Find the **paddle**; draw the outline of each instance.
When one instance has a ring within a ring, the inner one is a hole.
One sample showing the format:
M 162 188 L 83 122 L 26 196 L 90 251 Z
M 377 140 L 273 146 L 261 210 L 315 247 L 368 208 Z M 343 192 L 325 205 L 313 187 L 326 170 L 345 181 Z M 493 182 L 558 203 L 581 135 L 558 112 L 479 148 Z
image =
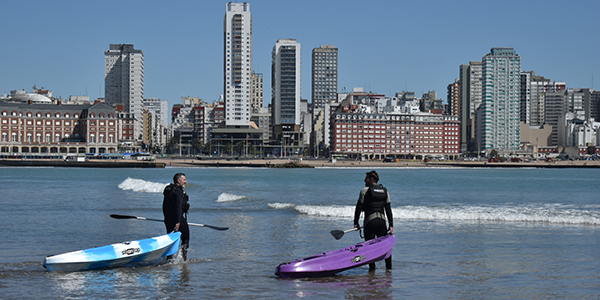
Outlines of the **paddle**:
M 338 240 L 341 238 L 342 238 L 345 233 L 353 231 L 357 231 L 359 229 L 354 228 L 353 229 L 349 229 L 344 231 L 340 230 L 333 230 L 330 232 L 335 239 Z
M 160 222 L 164 222 L 164 220 L 141 217 L 127 215 L 111 214 L 110 217 L 117 219 L 130 219 L 147 220 Z M 230 229 L 227 227 L 221 227 L 210 225 L 194 223 L 188 223 L 188 225 L 195 226 L 211 228 L 211 229 L 223 231 Z

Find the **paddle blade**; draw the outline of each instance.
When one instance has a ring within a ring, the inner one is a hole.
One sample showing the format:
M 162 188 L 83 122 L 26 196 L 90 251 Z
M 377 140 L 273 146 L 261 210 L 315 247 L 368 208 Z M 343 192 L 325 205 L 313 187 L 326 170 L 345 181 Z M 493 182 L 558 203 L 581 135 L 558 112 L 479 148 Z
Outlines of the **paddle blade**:
M 210 228 L 216 230 L 224 231 L 229 229 L 229 227 L 222 227 L 210 225 L 194 223 L 189 223 L 188 221 L 188 225 L 193 226 L 205 227 Z
M 333 230 L 330 232 L 333 237 L 337 240 L 338 240 L 344 236 L 345 232 L 341 230 Z
M 135 216 L 122 215 L 116 214 L 110 214 L 110 217 L 117 219 L 137 219 L 137 217 Z
M 209 225 L 204 225 L 207 227 L 215 230 L 224 231 L 229 229 L 229 227 L 221 227 Z

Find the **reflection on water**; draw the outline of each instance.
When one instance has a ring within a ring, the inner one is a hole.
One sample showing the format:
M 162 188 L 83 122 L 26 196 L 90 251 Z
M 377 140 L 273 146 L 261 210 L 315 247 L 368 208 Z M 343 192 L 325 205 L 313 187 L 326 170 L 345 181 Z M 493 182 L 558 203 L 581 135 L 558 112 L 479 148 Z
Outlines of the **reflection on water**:
M 293 289 L 295 290 L 295 296 L 299 298 L 309 298 L 320 297 L 328 295 L 331 296 L 331 291 L 345 291 L 345 299 L 393 299 L 393 292 L 392 288 L 393 280 L 392 272 L 379 269 L 374 272 L 368 272 L 366 268 L 359 268 L 343 272 L 339 275 L 327 277 L 294 279 Z M 335 297 L 339 297 L 338 293 Z
M 87 299 L 91 294 L 95 298 L 139 298 L 172 297 L 180 293 L 184 294 L 193 288 L 189 284 L 190 270 L 187 264 L 180 261 L 175 261 L 164 265 L 156 266 L 121 268 L 106 270 L 75 272 L 56 272 L 48 273 L 53 285 L 53 295 L 63 295 L 65 298 L 85 296 Z

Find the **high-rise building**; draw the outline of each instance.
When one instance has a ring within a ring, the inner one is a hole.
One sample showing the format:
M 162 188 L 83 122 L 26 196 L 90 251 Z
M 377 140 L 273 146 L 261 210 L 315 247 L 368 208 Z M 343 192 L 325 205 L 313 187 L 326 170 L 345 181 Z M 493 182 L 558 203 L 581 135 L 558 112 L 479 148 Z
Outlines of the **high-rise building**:
M 477 151 L 475 135 L 475 113 L 481 104 L 482 100 L 482 61 L 472 61 L 468 64 L 462 65 L 460 67 L 460 75 L 459 79 L 460 85 L 460 101 L 460 112 L 459 116 L 461 121 L 461 151 L 463 152 L 470 151 Z
M 301 80 L 301 45 L 294 39 L 279 39 L 273 49 L 272 54 L 272 92 L 273 124 L 276 126 L 285 126 L 294 131 L 298 129 L 300 122 Z
M 460 116 L 460 80 L 455 78 L 455 82 L 448 85 L 447 90 L 447 96 L 448 110 L 446 113 L 450 115 L 456 116 Z
M 226 4 L 226 11 L 224 23 L 224 90 L 225 112 L 225 123 L 227 127 L 246 127 L 250 125 L 251 102 L 251 97 L 252 51 L 252 19 L 249 3 L 234 3 L 230 2 Z
M 123 104 L 126 113 L 132 114 L 134 118 L 141 120 L 143 108 L 144 90 L 144 56 L 142 51 L 134 49 L 134 45 L 130 44 L 110 44 L 109 50 L 105 51 L 105 103 L 109 105 Z
M 250 104 L 253 112 L 258 112 L 263 106 L 263 73 L 258 73 L 252 72 L 251 77 L 251 100 Z
M 547 94 L 566 90 L 566 86 L 565 82 L 555 82 L 540 76 L 535 75 L 535 71 L 521 72 L 521 80 L 520 121 L 531 126 L 541 126 L 548 123 L 546 119 L 546 100 L 545 98 Z
M 150 123 L 146 125 L 150 126 L 150 139 L 151 141 L 149 145 L 153 147 L 158 147 L 161 149 L 166 145 L 167 137 L 167 130 L 169 127 L 169 114 L 168 101 L 155 98 L 148 99 L 144 99 L 144 106 L 150 115 Z
M 489 154 L 493 149 L 500 153 L 507 153 L 520 149 L 520 125 L 521 59 L 512 47 L 498 47 L 493 49 L 482 58 L 483 70 L 483 83 L 482 87 L 483 97 L 480 109 L 480 117 L 477 121 L 477 127 L 478 140 L 481 150 Z
M 559 144 L 559 138 L 558 131 L 559 133 L 560 120 L 565 118 L 565 114 L 568 112 L 567 107 L 567 97 L 568 93 L 564 90 L 559 91 L 554 91 L 545 93 L 544 97 L 545 113 L 545 118 L 544 125 L 550 126 L 552 127 L 551 131 L 550 140 L 545 143 L 549 146 L 566 146 Z
M 271 100 L 273 132 L 272 138 L 280 143 L 281 149 L 277 150 L 284 156 L 298 153 L 304 139 L 301 129 L 301 45 L 294 39 L 279 39 L 273 49 L 272 54 L 272 73 L 271 77 L 272 83 L 272 100 Z
M 326 103 L 329 103 L 337 100 L 338 78 L 338 49 L 333 45 L 322 45 L 318 48 L 314 48 L 312 51 L 312 97 L 313 107 L 316 109 L 322 109 Z

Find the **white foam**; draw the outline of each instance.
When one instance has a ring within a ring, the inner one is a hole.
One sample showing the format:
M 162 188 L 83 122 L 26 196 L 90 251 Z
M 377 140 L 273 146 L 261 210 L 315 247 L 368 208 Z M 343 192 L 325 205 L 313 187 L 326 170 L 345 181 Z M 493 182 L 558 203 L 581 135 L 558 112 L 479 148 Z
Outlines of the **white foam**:
M 241 196 L 227 193 L 221 193 L 216 201 L 217 202 L 231 202 L 240 200 L 246 198 L 245 196 Z
M 575 208 L 571 206 L 559 204 L 533 204 L 527 205 L 483 206 L 459 205 L 427 206 L 405 206 L 393 208 L 394 219 L 401 220 L 424 220 L 447 221 L 472 221 L 495 222 L 525 222 L 582 225 L 600 225 L 600 213 L 594 210 L 590 211 L 585 208 Z M 319 217 L 354 218 L 354 206 L 330 206 L 308 205 L 297 205 L 286 203 L 273 203 L 268 206 L 277 209 L 283 209 L 292 207 L 298 212 L 306 215 Z
M 583 209 L 577 209 L 571 208 L 561 205 L 546 205 L 491 206 L 450 206 L 436 207 L 410 206 L 394 209 L 394 218 L 422 220 L 465 220 L 488 221 L 519 222 L 538 222 L 560 224 L 589 225 L 600 225 L 600 213 Z
M 289 203 L 269 203 L 268 206 L 275 209 L 285 209 L 292 208 L 300 213 L 309 215 L 313 216 L 330 217 L 344 218 L 348 217 L 352 217 L 354 213 L 354 206 L 330 206 L 308 205 L 297 205 Z
M 317 216 L 324 217 L 340 217 L 344 218 L 349 217 L 353 217 L 354 213 L 354 206 L 326 206 L 304 205 L 299 205 L 294 208 L 301 213 Z
M 135 192 L 154 193 L 162 193 L 164 189 L 168 184 L 162 183 L 152 182 L 139 179 L 132 178 L 128 178 L 118 185 L 119 188 L 123 190 L 130 190 Z
M 296 207 L 295 206 L 294 204 L 286 203 L 269 203 L 268 206 L 272 208 L 279 209 L 283 209 Z

